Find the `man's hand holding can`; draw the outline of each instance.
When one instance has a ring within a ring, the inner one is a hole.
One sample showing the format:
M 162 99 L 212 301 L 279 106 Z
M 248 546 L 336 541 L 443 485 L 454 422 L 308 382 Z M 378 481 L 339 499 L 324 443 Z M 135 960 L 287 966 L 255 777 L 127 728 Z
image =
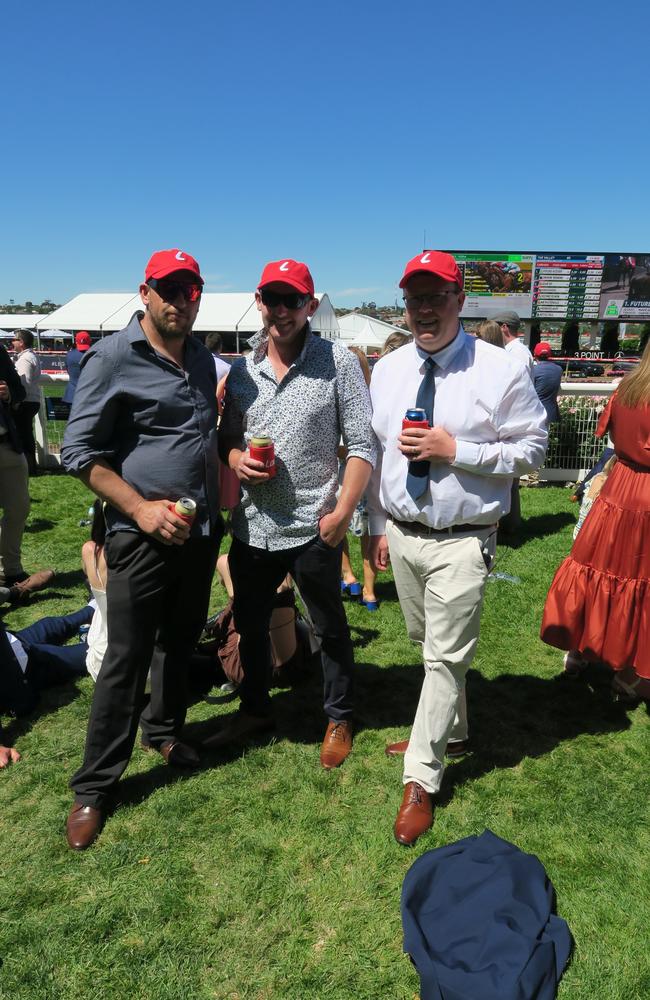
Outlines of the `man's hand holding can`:
M 164 500 L 150 501 L 142 500 L 136 510 L 133 518 L 139 529 L 145 533 L 153 536 L 164 544 L 171 545 L 182 545 L 188 539 L 190 532 L 190 523 L 176 512 L 174 500 L 162 499 Z
M 268 438 L 252 438 L 249 449 L 235 453 L 236 457 L 231 467 L 241 482 L 248 486 L 253 486 L 267 481 L 276 475 L 274 448 L 273 442 Z

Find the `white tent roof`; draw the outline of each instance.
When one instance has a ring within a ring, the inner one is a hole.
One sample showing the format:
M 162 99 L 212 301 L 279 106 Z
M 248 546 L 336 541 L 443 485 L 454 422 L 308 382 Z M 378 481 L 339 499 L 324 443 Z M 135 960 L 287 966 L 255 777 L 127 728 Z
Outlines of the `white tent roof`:
M 251 333 L 259 328 L 258 315 L 253 295 L 249 293 L 204 293 L 193 329 L 197 332 L 215 331 L 220 333 L 238 330 L 242 333 Z M 124 328 L 137 310 L 143 307 L 138 293 L 134 296 L 123 296 L 123 304 L 95 328 L 108 332 L 114 332 Z
M 133 313 L 140 301 L 138 293 L 85 293 L 77 296 L 59 308 L 42 319 L 38 324 L 38 330 L 59 329 L 74 331 L 83 330 L 102 330 L 103 326 L 114 314 L 128 303 L 133 302 Z
M 35 329 L 39 321 L 45 319 L 45 314 L 22 314 L 18 313 L 14 314 L 4 314 L 0 313 L 0 328 L 10 332 L 17 329 Z
M 138 293 L 85 293 L 77 296 L 50 314 L 42 318 L 37 327 L 40 332 L 50 329 L 84 330 L 112 332 L 125 328 L 135 311 L 143 307 Z M 262 327 L 253 292 L 239 293 L 204 293 L 193 329 L 197 332 L 237 332 L 246 338 Z M 312 321 L 314 328 L 320 330 L 324 336 L 336 336 L 338 328 L 335 314 L 327 295 L 319 293 L 320 305 Z
M 389 335 L 396 332 L 408 333 L 408 331 L 360 313 L 349 313 L 338 317 L 338 322 L 341 340 L 348 344 L 362 347 L 381 348 Z

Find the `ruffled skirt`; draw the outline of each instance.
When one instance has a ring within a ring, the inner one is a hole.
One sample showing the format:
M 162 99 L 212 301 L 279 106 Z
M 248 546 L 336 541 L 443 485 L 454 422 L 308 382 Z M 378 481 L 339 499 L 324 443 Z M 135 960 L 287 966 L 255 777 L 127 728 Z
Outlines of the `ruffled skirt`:
M 541 630 L 542 641 L 559 648 L 578 650 L 584 659 L 603 662 L 616 670 L 631 666 L 643 677 L 650 677 L 650 472 L 642 471 L 618 461 L 589 513 L 569 555 L 559 567 L 547 596 Z

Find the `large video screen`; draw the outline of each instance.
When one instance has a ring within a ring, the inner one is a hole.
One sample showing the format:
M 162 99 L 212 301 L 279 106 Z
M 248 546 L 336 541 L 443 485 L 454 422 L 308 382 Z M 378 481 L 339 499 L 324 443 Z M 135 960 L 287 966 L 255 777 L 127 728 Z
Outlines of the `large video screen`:
M 623 322 L 650 321 L 650 253 L 561 252 L 461 251 L 451 250 L 463 274 L 466 298 L 462 313 L 463 317 L 489 317 L 507 309 L 516 311 L 522 318 L 533 319 L 617 320 Z

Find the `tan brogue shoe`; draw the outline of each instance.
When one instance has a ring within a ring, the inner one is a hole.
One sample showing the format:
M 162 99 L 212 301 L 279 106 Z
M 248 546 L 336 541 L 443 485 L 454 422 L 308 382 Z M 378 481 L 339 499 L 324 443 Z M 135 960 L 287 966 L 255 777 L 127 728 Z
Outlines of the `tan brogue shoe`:
M 390 757 L 400 756 L 405 754 L 410 740 L 406 740 L 400 741 L 386 745 L 385 750 L 385 754 Z
M 320 762 L 323 768 L 329 770 L 340 766 L 348 756 L 352 748 L 352 726 L 350 721 L 344 720 L 340 721 L 329 721 L 320 752 Z
M 451 759 L 465 755 L 469 749 L 469 739 L 464 740 L 449 740 L 446 748 L 445 755 Z M 389 744 L 385 747 L 385 754 L 390 757 L 394 757 L 404 755 L 408 749 L 409 739 Z
M 398 812 L 394 826 L 395 839 L 401 844 L 408 846 L 414 845 L 418 838 L 432 826 L 433 820 L 433 809 L 431 796 L 419 783 L 412 781 L 405 785 L 402 803 Z

